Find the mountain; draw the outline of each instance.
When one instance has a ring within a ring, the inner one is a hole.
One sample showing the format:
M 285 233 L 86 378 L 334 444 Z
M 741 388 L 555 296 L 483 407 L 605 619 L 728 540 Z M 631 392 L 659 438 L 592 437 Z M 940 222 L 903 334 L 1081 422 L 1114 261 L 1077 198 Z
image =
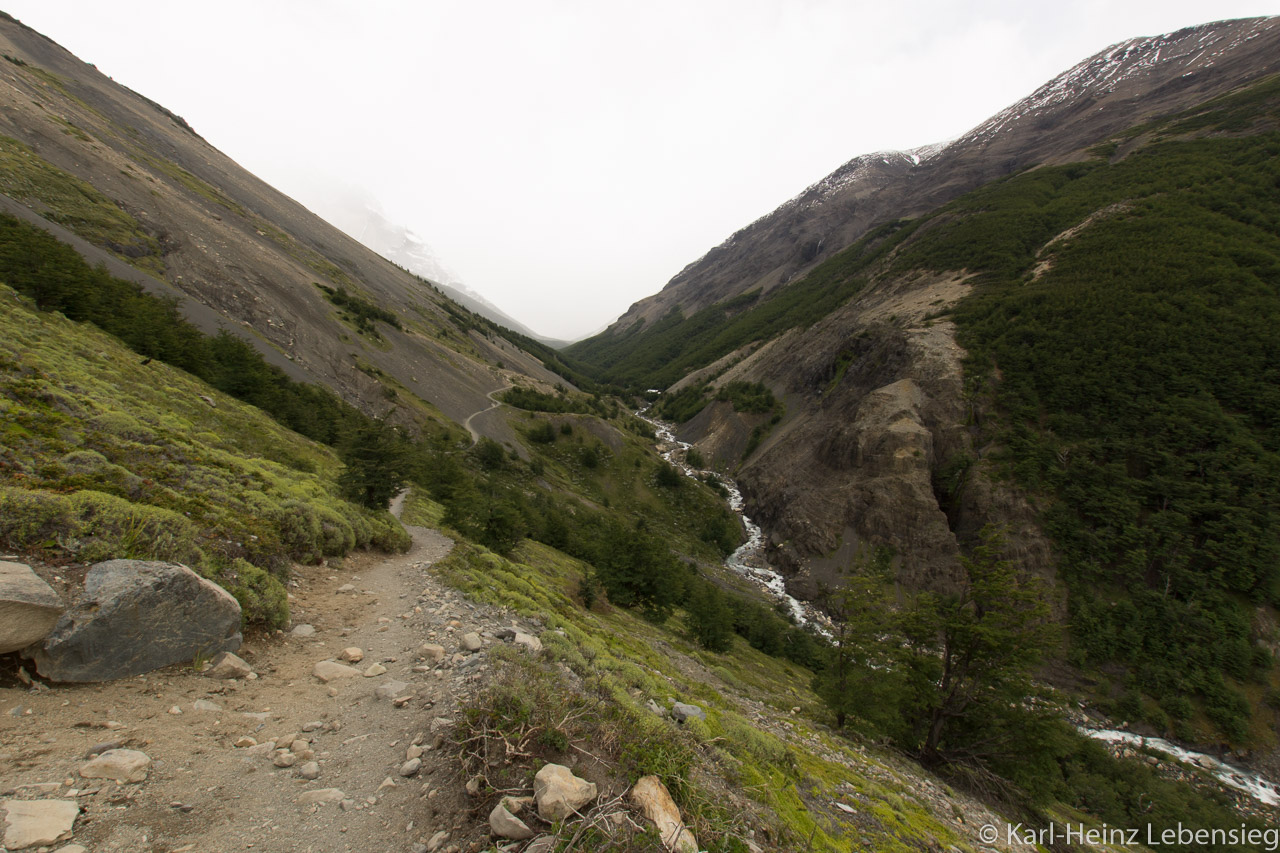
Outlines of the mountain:
M 1280 249 L 1275 187 L 1280 185 L 1280 18 L 1215 23 L 1118 45 L 1092 57 L 952 144 L 908 153 L 862 156 L 708 254 L 600 336 L 570 347 L 601 379 L 636 389 L 666 388 L 656 410 L 680 424 L 678 435 L 736 478 L 793 593 L 838 607 L 840 589 L 871 555 L 889 554 L 901 588 L 946 596 L 966 586 L 966 561 L 991 529 L 1002 531 L 1004 556 L 1048 584 L 1054 612 L 1070 636 L 1053 677 L 1151 733 L 1252 747 L 1254 760 L 1280 766 L 1275 690 L 1280 598 L 1280 465 L 1276 445 Z
M 956 140 L 901 152 L 880 152 L 856 157 L 769 214 L 741 229 L 676 275 L 660 292 L 636 303 L 613 324 L 604 337 L 618 336 L 642 321 L 650 327 L 676 308 L 686 314 L 754 290 L 766 293 L 791 281 L 853 243 L 878 222 L 919 215 L 986 182 L 1036 165 L 1071 161 L 1107 135 L 1227 91 L 1245 82 L 1280 70 L 1280 25 L 1275 18 L 1255 18 L 1190 27 L 1164 36 L 1130 39 L 1089 57 Z
M 246 171 L 206 141 L 180 117 L 107 77 L 48 39 L 6 15 L 0 22 L 0 77 L 6 84 L 0 97 L 0 189 L 6 209 L 28 218 L 38 216 L 66 238 L 81 237 L 94 258 L 108 261 L 112 270 L 177 299 L 186 313 L 205 328 L 226 327 L 296 378 L 323 384 L 370 411 L 382 411 L 399 394 L 405 415 L 460 421 L 491 404 L 486 395 L 502 387 L 513 374 L 553 384 L 561 378 L 435 286 L 388 261 Z M 374 307 L 391 313 L 399 327 L 359 320 Z M 400 251 L 421 251 L 407 234 L 400 234 Z M 515 437 L 504 426 L 494 425 L 503 440 Z
M 478 292 L 466 286 L 438 257 L 430 246 L 410 229 L 390 221 L 375 200 L 356 190 L 349 198 L 329 199 L 319 213 L 327 220 L 378 254 L 405 270 L 430 282 L 453 301 L 505 328 L 513 330 L 525 336 L 554 346 L 563 345 L 563 342 L 542 337 L 503 311 Z

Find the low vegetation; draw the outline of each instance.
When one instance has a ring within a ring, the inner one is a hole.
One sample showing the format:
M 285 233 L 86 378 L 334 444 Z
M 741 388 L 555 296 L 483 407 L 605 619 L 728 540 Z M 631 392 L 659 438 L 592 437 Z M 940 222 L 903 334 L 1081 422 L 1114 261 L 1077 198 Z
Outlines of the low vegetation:
M 12 290 L 2 287 L 0 299 L 0 539 L 7 549 L 85 563 L 115 557 L 178 560 L 219 581 L 241 601 L 247 622 L 276 627 L 288 620 L 282 583 L 291 561 L 313 562 L 363 546 L 402 551 L 409 544 L 401 527 L 384 512 L 367 511 L 340 498 L 335 479 L 341 464 L 333 452 L 285 430 L 257 410 L 223 396 L 190 375 L 159 362 L 147 363 L 107 334 L 41 311 Z

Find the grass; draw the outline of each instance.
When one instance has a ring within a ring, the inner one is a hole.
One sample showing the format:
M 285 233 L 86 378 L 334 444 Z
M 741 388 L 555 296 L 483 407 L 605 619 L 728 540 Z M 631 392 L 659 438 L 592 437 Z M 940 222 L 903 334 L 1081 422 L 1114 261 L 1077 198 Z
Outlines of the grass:
M 9 548 L 60 560 L 90 562 L 115 556 L 179 560 L 225 584 L 241 602 L 249 621 L 272 625 L 286 619 L 287 605 L 279 579 L 287 577 L 290 561 L 311 562 L 364 546 L 403 551 L 408 537 L 387 513 L 372 513 L 338 498 L 334 481 L 340 464 L 331 451 L 279 426 L 257 409 L 220 394 L 189 375 L 158 362 L 145 363 L 109 335 L 37 310 L 10 289 L 0 287 L 0 540 Z
M 514 734 L 555 723 L 533 696 L 572 697 L 548 706 L 579 711 L 562 733 L 569 743 L 582 745 L 612 765 L 619 786 L 653 772 L 668 786 L 704 850 L 741 850 L 751 832 L 777 849 L 847 851 L 852 849 L 919 850 L 935 839 L 953 843 L 959 836 L 947 822 L 910 797 L 910 783 L 879 759 L 795 717 L 776 722 L 796 705 L 813 711 L 821 704 L 808 688 L 810 672 L 755 651 L 739 638 L 723 656 L 698 651 L 675 620 L 663 628 L 620 608 L 583 609 L 574 595 L 588 567 L 548 546 L 526 541 L 507 559 L 465 542 L 435 568 L 445 580 L 480 600 L 508 607 L 545 624 L 543 660 L 513 653 L 502 664 L 512 672 L 470 710 L 467 737 L 475 736 L 478 720 Z M 650 699 L 665 707 L 672 699 L 701 705 L 708 720 L 679 726 L 645 709 Z M 544 760 L 564 760 L 567 751 L 551 749 L 545 741 L 507 771 L 506 783 L 519 784 Z M 856 790 L 866 803 L 854 817 L 831 805 Z M 769 705 L 774 725 L 764 725 L 746 712 L 745 700 Z

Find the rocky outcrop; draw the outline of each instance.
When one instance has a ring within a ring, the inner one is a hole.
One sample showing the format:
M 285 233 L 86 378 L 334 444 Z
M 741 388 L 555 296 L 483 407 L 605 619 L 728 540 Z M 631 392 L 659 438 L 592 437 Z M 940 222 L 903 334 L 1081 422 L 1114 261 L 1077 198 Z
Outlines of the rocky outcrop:
M 34 573 L 28 565 L 0 560 L 0 654 L 22 649 L 44 638 L 55 626 L 64 609 L 62 601 L 52 588 Z
M 72 607 L 59 620 L 51 635 L 32 653 L 38 673 L 51 680 L 69 682 L 97 682 L 136 675 L 176 663 L 240 648 L 240 606 L 228 592 L 179 564 L 128 560 L 113 560 L 93 565 L 86 576 L 84 590 Z

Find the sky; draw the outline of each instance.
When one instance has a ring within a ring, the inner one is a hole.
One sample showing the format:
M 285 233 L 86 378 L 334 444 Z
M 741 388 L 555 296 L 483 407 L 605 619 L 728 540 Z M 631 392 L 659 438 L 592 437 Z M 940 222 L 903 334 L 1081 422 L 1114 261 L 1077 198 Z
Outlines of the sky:
M 419 235 L 462 282 L 541 335 L 572 340 L 598 330 L 714 246 L 859 154 L 911 148 L 955 138 L 1084 58 L 1116 42 L 1227 18 L 1280 14 L 1280 3 L 1248 0 L 921 0 L 902 4 L 844 0 L 207 0 L 6 0 L 3 9 L 117 80 L 166 106 L 241 165 L 326 218 L 337 219 L 358 198 Z

